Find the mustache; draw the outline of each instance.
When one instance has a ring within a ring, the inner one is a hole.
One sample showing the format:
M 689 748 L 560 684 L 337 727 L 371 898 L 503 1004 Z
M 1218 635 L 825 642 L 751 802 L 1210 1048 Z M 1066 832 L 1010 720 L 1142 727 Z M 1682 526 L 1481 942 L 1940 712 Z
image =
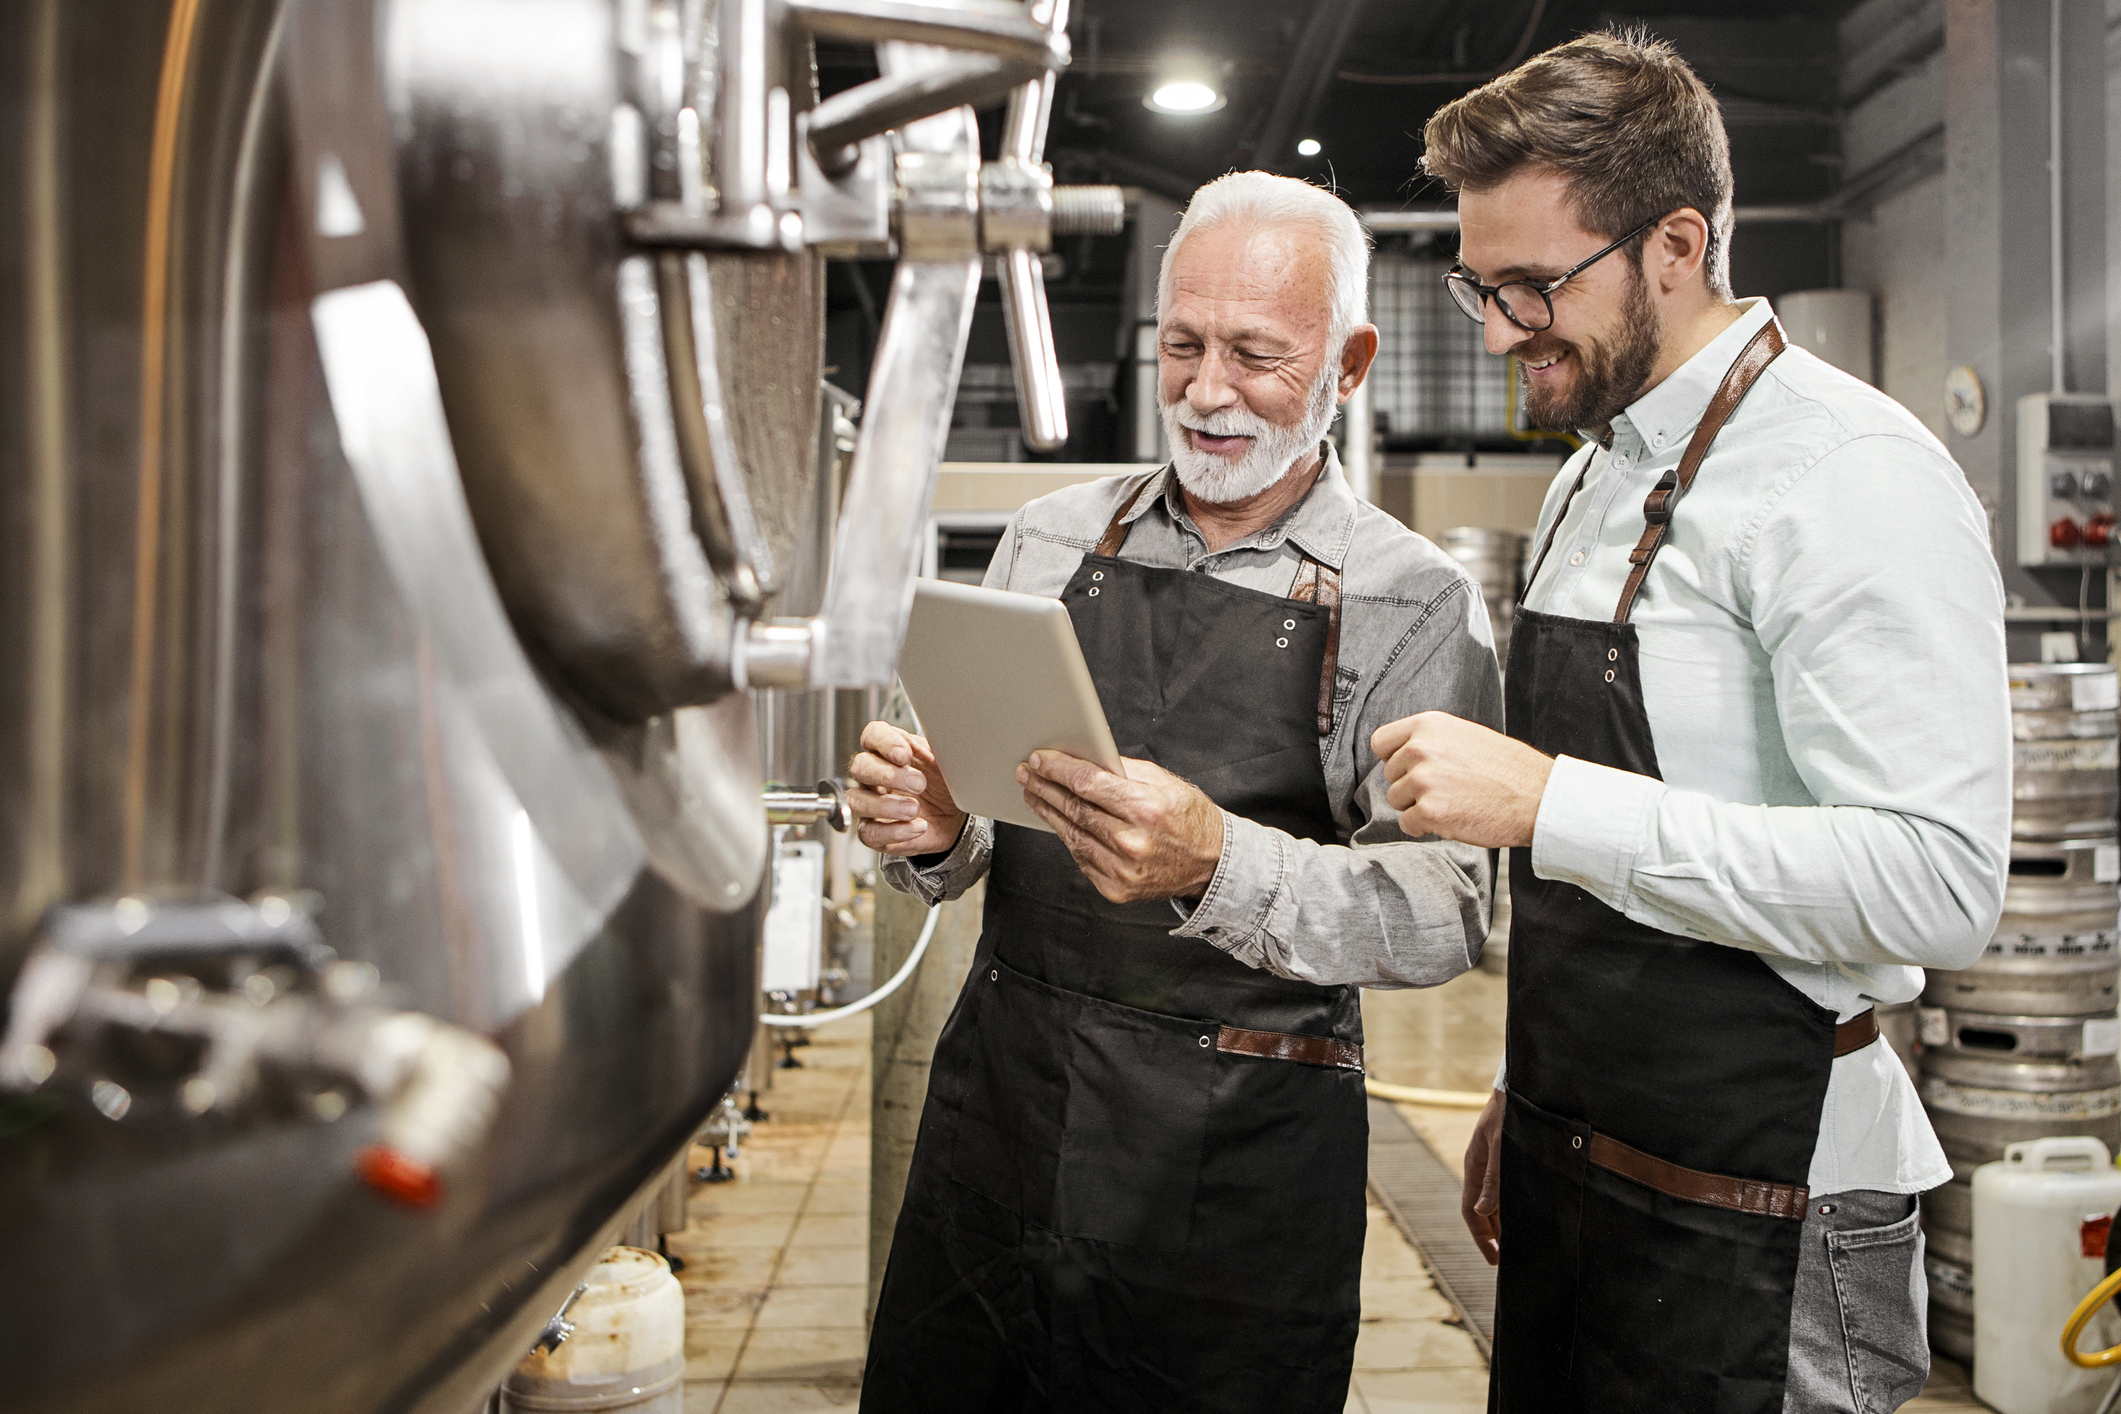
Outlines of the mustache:
M 1236 408 L 1225 408 L 1212 413 L 1201 414 L 1182 409 L 1177 415 L 1179 425 L 1189 430 L 1215 437 L 1243 436 L 1256 438 L 1272 431 L 1273 425 L 1257 414 Z

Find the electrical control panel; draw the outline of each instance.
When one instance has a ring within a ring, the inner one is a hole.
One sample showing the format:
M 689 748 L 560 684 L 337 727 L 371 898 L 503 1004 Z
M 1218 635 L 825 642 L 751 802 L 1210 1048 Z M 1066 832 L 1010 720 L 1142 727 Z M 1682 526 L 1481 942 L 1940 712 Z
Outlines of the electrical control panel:
M 2109 563 L 2116 532 L 2115 453 L 2115 414 L 2112 400 L 2094 395 L 2043 393 L 2018 399 L 2018 562 L 2024 566 L 2103 566 Z

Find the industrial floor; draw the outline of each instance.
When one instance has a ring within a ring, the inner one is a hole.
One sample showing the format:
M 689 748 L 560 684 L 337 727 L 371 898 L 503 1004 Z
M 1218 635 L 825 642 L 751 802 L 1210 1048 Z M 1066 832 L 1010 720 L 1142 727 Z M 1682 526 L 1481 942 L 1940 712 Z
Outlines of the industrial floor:
M 768 1113 L 734 1162 L 735 1181 L 695 1189 L 689 1230 L 668 1239 L 671 1252 L 683 1259 L 688 1324 L 686 1414 L 766 1414 L 851 1407 L 857 1402 L 866 1336 L 870 1032 L 867 1014 L 813 1031 L 813 1044 L 797 1051 L 801 1069 L 775 1071 L 774 1088 L 759 1098 Z M 1486 1368 L 1477 1347 L 1434 1283 L 1418 1251 L 1373 1201 L 1362 1278 L 1363 1318 L 1347 1409 L 1362 1414 L 1474 1414 L 1485 1409 Z M 1365 994 L 1366 1055 L 1373 1076 L 1390 1084 L 1481 1091 L 1491 1084 L 1501 1049 L 1503 982 L 1477 971 L 1432 991 Z M 1411 1123 L 1455 1171 L 1473 1122 L 1473 1111 L 1401 1106 Z M 1968 1392 L 1964 1370 L 1941 1359 L 1923 1396 L 1905 1407 L 1909 1414 L 1983 1407 Z

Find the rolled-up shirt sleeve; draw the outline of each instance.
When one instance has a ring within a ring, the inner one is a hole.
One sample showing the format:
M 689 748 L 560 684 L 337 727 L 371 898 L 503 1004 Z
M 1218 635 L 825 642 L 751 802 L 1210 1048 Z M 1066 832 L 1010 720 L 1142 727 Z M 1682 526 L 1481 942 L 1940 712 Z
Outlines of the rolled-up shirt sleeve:
M 1770 666 L 1778 722 L 1789 761 L 1815 805 L 1738 803 L 1569 757 L 1557 759 L 1537 816 L 1531 862 L 1539 877 L 1574 883 L 1633 920 L 1675 933 L 1810 962 L 1963 968 L 1977 957 L 1997 922 L 2007 870 L 2011 753 L 2000 580 L 1981 519 L 1948 460 L 1901 437 L 1860 437 L 1834 450 L 1768 506 L 1750 530 L 1737 584 Z
M 1475 964 L 1488 920 L 1490 871 L 1488 851 L 1454 841 L 1408 838 L 1386 798 L 1389 782 L 1369 747 L 1369 736 L 1381 725 L 1422 711 L 1446 711 L 1500 730 L 1503 722 L 1500 680 L 1483 602 L 1469 581 L 1460 580 L 1405 634 L 1405 643 L 1336 738 L 1334 749 L 1355 752 L 1358 787 L 1345 808 L 1350 843 L 1325 845 L 1224 812 L 1225 841 L 1218 869 L 1198 903 L 1187 909 L 1176 935 L 1201 938 L 1254 967 L 1305 982 L 1387 988 L 1436 985 Z

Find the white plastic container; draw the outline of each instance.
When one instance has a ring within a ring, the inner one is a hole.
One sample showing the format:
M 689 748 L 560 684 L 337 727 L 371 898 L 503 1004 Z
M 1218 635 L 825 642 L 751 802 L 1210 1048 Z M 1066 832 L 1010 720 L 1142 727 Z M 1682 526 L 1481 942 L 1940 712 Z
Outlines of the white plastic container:
M 2082 1369 L 2070 1364 L 2061 1353 L 2060 1332 L 2079 1300 L 2104 1277 L 2104 1224 L 2121 1204 L 2121 1176 L 2104 1144 L 2088 1136 L 2042 1138 L 2010 1145 L 2003 1160 L 1982 1165 L 1973 1174 L 1974 1324 L 1974 1393 L 2001 1414 L 2093 1414 L 2121 1371 Z M 2086 1326 L 2079 1347 L 2089 1351 L 2121 1343 L 2121 1321 L 2110 1303 Z M 2084 1249 L 2095 1242 L 2099 1253 L 2087 1256 Z
M 504 1414 L 548 1414 L 553 1411 L 626 1411 L 630 1414 L 682 1414 L 685 1323 L 682 1289 L 660 1254 L 622 1245 L 609 1249 L 584 1278 L 585 1288 L 566 1313 L 573 1332 L 552 1350 L 533 1349 L 503 1386 L 501 1404 Z

